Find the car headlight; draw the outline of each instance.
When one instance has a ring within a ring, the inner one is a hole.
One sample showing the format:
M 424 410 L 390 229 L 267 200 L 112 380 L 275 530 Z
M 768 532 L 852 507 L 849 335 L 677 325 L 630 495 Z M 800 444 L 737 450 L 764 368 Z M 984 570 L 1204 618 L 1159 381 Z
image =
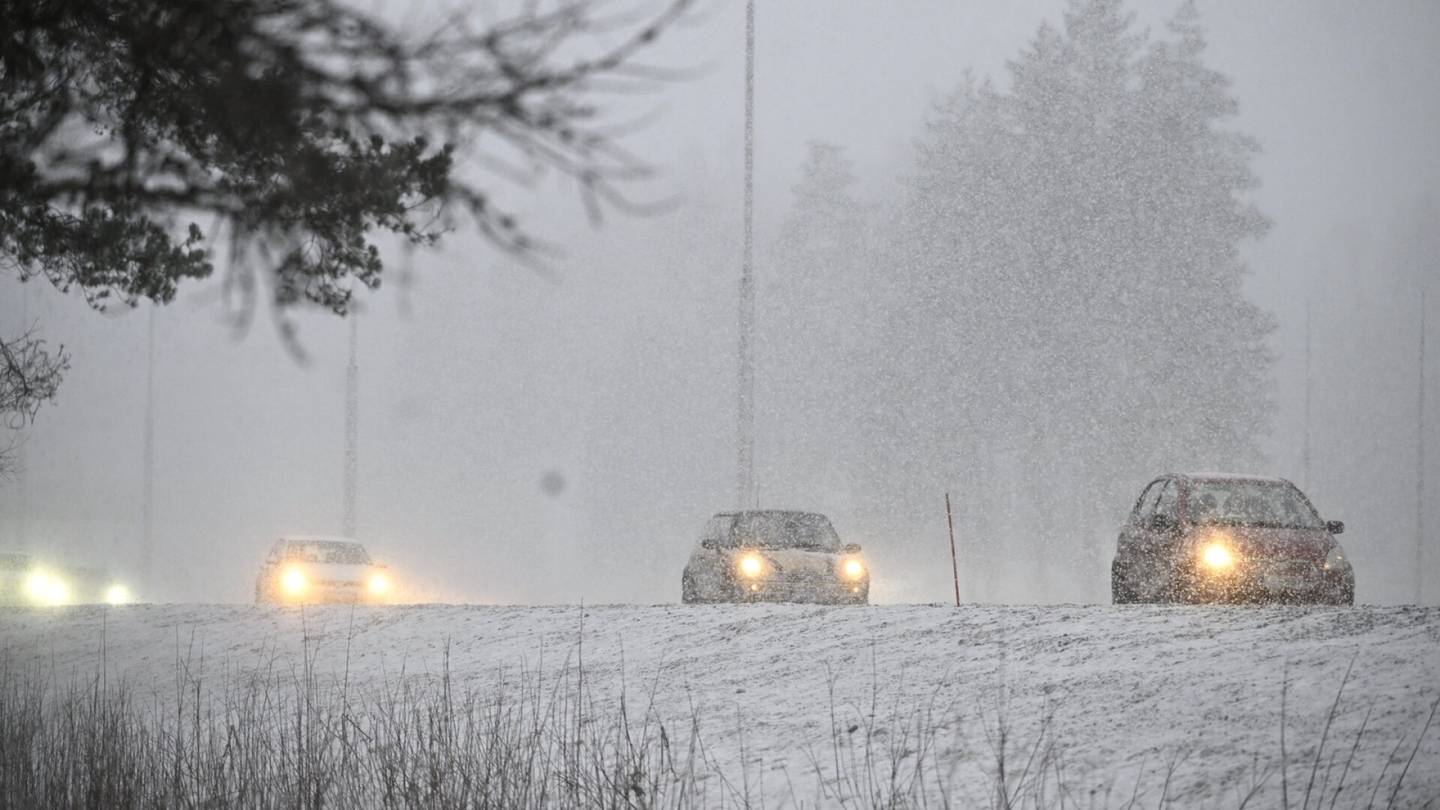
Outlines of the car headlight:
M 289 568 L 282 573 L 280 581 L 281 586 L 285 593 L 292 596 L 302 595 L 308 587 L 308 579 L 302 570 L 295 568 Z
M 1338 570 L 1346 570 L 1351 568 L 1351 564 L 1342 546 L 1338 543 L 1328 552 L 1324 565 L 1325 570 L 1329 571 Z
M 760 555 L 751 553 L 742 556 L 738 562 L 738 568 L 741 574 L 747 577 L 754 578 L 758 577 L 764 572 L 765 564 Z
M 38 605 L 45 605 L 49 606 L 66 604 L 70 599 L 70 589 L 69 584 L 59 577 L 43 570 L 31 571 L 26 577 L 23 588 L 26 596 L 30 601 Z
M 391 590 L 392 584 L 390 579 L 385 573 L 375 573 L 370 576 L 367 583 L 367 587 L 370 594 L 377 597 L 385 595 Z
M 841 568 L 842 573 L 845 578 L 852 580 L 858 580 L 864 577 L 866 570 L 864 564 L 859 559 L 853 558 L 849 558 L 844 561 Z
M 116 583 L 109 586 L 104 593 L 104 598 L 105 602 L 111 605 L 123 605 L 128 604 L 134 600 L 130 591 L 125 585 Z
M 1221 572 L 1229 570 L 1234 566 L 1235 558 L 1228 546 L 1222 541 L 1209 541 L 1203 548 L 1201 554 L 1201 559 L 1205 566 L 1215 572 Z

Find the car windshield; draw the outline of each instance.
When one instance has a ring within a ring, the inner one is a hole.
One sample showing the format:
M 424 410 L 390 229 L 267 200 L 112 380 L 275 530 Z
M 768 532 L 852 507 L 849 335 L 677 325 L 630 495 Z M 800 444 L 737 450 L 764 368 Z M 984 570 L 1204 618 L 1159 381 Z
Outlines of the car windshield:
M 805 513 L 751 513 L 738 515 L 734 523 L 733 536 L 738 545 L 766 548 L 799 549 L 832 552 L 837 552 L 840 547 L 839 538 L 827 518 L 822 515 Z
M 26 569 L 29 565 L 29 557 L 23 554 L 7 553 L 0 553 L 0 571 L 20 571 Z
M 1188 503 L 1188 516 L 1191 523 L 1217 523 L 1275 528 L 1321 529 L 1324 524 L 1311 506 L 1294 486 L 1284 482 L 1246 481 L 1196 481 L 1191 484 Z
M 286 549 L 285 560 L 310 563 L 368 565 L 371 561 L 363 546 L 355 543 L 347 543 L 331 541 L 291 542 Z

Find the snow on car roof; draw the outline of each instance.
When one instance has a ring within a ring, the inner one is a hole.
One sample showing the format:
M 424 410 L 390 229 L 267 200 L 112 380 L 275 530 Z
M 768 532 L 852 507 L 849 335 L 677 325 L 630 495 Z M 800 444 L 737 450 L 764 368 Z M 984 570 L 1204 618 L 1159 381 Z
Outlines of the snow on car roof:
M 18 570 L 27 567 L 31 560 L 29 555 L 25 553 L 15 552 L 0 552 L 0 569 L 9 570 Z
M 822 513 L 804 510 L 772 509 L 757 509 L 753 510 L 744 510 L 733 512 L 716 513 L 715 517 L 723 517 L 771 515 L 785 515 L 812 516 L 825 517 Z
M 299 544 L 340 544 L 357 546 L 362 545 L 357 539 L 342 536 L 311 534 L 288 534 L 280 536 L 280 540 L 288 543 Z
M 1255 474 L 1224 472 L 1190 472 L 1173 474 L 1178 477 L 1194 480 L 1221 481 L 1243 481 L 1273 483 L 1289 483 L 1287 479 L 1273 476 L 1266 476 Z

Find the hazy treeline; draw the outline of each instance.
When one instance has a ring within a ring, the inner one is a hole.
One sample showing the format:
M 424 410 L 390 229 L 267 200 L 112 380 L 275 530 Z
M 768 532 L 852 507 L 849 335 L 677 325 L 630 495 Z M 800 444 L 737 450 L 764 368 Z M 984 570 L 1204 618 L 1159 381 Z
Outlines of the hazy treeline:
M 1096 598 L 1115 522 L 1136 491 L 1136 478 L 1175 468 L 1228 468 L 1257 462 L 1271 411 L 1269 334 L 1273 320 L 1244 297 L 1241 244 L 1264 234 L 1269 222 L 1251 203 L 1253 140 L 1225 127 L 1237 108 L 1225 76 L 1205 64 L 1203 35 L 1193 5 L 1185 5 L 1158 38 L 1138 34 L 1119 0 L 1072 2 L 1059 29 L 1046 24 L 1009 65 L 1007 86 L 969 76 L 930 113 L 896 197 L 873 204 L 857 200 L 843 147 L 814 143 L 773 258 L 787 299 L 774 307 L 790 316 L 769 325 L 774 408 L 795 420 L 791 474 L 812 475 L 817 464 L 852 488 L 885 495 L 871 519 L 897 527 L 933 517 L 941 491 L 955 492 L 971 557 L 993 584 L 974 596 L 1002 597 L 989 573 L 1039 577 L 1035 598 Z

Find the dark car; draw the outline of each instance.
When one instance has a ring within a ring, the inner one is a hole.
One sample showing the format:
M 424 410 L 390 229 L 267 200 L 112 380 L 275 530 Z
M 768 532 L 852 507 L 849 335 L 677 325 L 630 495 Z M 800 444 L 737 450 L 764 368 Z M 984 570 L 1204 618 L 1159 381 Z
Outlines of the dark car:
M 1322 520 L 1304 494 L 1288 480 L 1255 476 L 1208 474 L 1172 474 L 1156 479 L 1144 489 L 1119 537 L 1117 552 L 1112 565 L 1112 599 L 1115 604 L 1142 602 L 1279 602 L 1353 605 L 1354 599 L 1354 569 L 1334 536 L 1344 532 L 1343 522 Z
M 682 575 L 682 599 L 685 603 L 758 601 L 867 604 L 871 576 L 857 544 L 843 545 L 829 520 L 822 514 L 794 511 L 758 510 L 716 514 L 707 525 L 700 544 L 693 552 Z

